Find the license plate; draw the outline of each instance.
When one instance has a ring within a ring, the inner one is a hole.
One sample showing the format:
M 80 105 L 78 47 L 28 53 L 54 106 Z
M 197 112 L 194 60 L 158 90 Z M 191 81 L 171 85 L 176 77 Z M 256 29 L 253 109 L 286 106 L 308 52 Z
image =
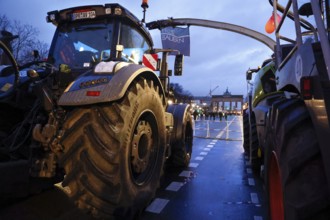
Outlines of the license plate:
M 88 19 L 92 19 L 96 17 L 96 15 L 95 11 L 83 11 L 81 12 L 77 12 L 72 14 L 72 20 Z

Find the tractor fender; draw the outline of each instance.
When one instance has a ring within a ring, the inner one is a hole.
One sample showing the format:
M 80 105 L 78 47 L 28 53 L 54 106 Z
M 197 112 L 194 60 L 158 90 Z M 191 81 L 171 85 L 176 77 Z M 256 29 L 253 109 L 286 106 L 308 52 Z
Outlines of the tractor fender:
M 123 62 L 115 62 L 111 61 L 109 62 L 101 62 L 92 70 L 80 76 L 69 85 L 61 96 L 58 104 L 61 106 L 75 106 L 109 102 L 118 100 L 122 98 L 133 80 L 141 76 L 146 79 L 154 81 L 154 85 L 159 87 L 159 92 L 165 100 L 165 93 L 158 77 L 153 71 L 145 66 Z
M 251 117 L 255 117 L 255 121 L 258 135 L 259 143 L 263 148 L 263 146 L 264 142 L 266 137 L 265 138 L 266 128 L 271 125 L 267 125 L 267 117 L 268 113 L 274 102 L 282 98 L 283 96 L 283 92 L 273 92 L 261 97 L 264 99 L 260 99 L 258 103 L 253 109 L 250 113 L 251 113 Z
M 172 104 L 167 107 L 166 112 L 171 113 L 173 116 L 174 120 L 174 124 L 170 141 L 171 144 L 178 142 L 176 141 L 181 141 L 184 137 L 186 127 L 187 123 L 191 123 L 191 128 L 193 128 L 193 119 L 191 118 L 190 109 L 190 105 L 188 104 Z

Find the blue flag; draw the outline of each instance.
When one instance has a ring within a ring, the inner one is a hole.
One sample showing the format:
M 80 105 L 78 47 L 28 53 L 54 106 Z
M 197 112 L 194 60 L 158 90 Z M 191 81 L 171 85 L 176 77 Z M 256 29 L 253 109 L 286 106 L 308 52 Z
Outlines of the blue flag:
M 180 51 L 180 53 L 186 56 L 190 56 L 190 42 L 189 27 L 185 28 L 173 27 L 168 27 L 161 29 L 161 33 L 162 45 L 164 49 L 174 49 Z M 178 53 L 174 52 L 169 54 L 173 55 L 175 55 Z

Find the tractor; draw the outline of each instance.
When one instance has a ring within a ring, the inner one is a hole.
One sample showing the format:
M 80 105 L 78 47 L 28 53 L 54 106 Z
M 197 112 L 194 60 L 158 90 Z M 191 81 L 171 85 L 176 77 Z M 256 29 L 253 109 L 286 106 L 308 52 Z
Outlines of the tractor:
M 21 198 L 52 187 L 59 182 L 77 207 L 97 218 L 135 219 L 154 197 L 164 170 L 164 163 L 187 168 L 191 157 L 193 141 L 193 120 L 191 116 L 189 104 L 169 104 L 168 100 L 173 99 L 173 94 L 169 88 L 169 77 L 173 71 L 168 68 L 167 56 L 175 50 L 154 48 L 152 38 L 145 24 L 125 8 L 118 4 L 105 4 L 76 7 L 48 12 L 46 20 L 57 27 L 50 48 L 48 58 L 44 60 L 36 59 L 32 62 L 21 65 L 17 63 L 11 52 L 8 44 L 1 39 L 0 44 L 2 55 L 7 57 L 9 62 L 0 64 L 0 174 L 0 197 L 2 203 L 15 198 Z M 183 63 L 183 55 L 179 53 L 175 56 L 174 75 L 178 76 L 182 75 Z M 162 53 L 162 59 L 158 58 L 158 53 Z M 148 6 L 145 0 L 141 6 Z
M 276 43 L 273 57 L 265 62 L 260 68 L 247 71 L 247 80 L 250 81 L 251 75 L 255 72 L 253 88 L 248 108 L 243 118 L 244 123 L 244 149 L 249 154 L 252 167 L 256 170 L 262 170 L 261 174 L 264 179 L 269 202 L 269 218 L 273 220 L 326 219 L 330 219 L 330 152 L 329 148 L 330 136 L 330 51 L 329 40 L 330 2 L 326 1 L 313 0 L 301 3 L 296 0 L 289 0 L 284 8 L 277 0 L 269 0 L 273 8 L 273 14 L 266 27 L 269 32 L 275 31 Z M 283 35 L 283 23 L 289 20 L 293 20 L 295 35 L 294 39 Z M 272 29 L 271 24 L 276 24 Z
M 263 157 L 264 147 L 259 140 L 265 140 L 265 129 L 258 124 L 257 123 L 257 119 L 265 118 L 265 114 L 268 110 L 269 106 L 269 100 L 273 99 L 279 95 L 279 92 L 276 91 L 275 75 L 275 64 L 273 59 L 268 59 L 263 62 L 262 66 L 255 69 L 249 69 L 246 73 L 246 78 L 249 89 L 247 97 L 247 103 L 246 107 L 243 112 L 243 133 L 244 137 L 243 146 L 245 152 L 248 156 L 253 171 L 258 175 L 263 167 Z M 252 84 L 251 82 L 253 73 L 255 74 Z

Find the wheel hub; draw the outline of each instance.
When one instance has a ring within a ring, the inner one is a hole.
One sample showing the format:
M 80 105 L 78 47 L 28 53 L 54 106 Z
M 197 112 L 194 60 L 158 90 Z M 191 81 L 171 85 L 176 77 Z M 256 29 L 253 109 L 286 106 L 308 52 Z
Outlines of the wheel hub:
M 141 173 L 145 171 L 148 166 L 150 154 L 151 154 L 152 146 L 152 131 L 151 127 L 149 123 L 145 121 L 140 121 L 135 130 L 132 142 L 131 153 L 131 160 L 132 168 L 135 173 Z

